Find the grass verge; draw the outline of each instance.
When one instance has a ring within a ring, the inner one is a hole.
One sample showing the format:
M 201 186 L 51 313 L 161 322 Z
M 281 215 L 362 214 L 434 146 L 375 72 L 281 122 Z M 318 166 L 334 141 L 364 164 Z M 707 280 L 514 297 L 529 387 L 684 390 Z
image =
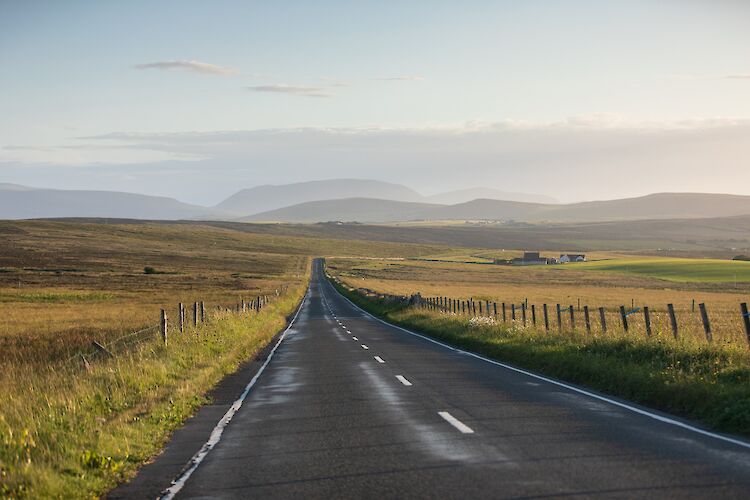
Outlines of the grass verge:
M 579 332 L 547 334 L 517 326 L 498 324 L 489 318 L 475 319 L 413 307 L 403 304 L 367 297 L 332 280 L 338 290 L 360 307 L 389 322 L 427 335 L 455 346 L 543 374 L 592 388 L 602 392 L 697 421 L 716 430 L 750 436 L 750 355 L 746 349 L 720 345 L 703 345 L 693 342 L 672 342 L 623 336 L 587 336 Z
M 271 303 L 259 313 L 242 315 L 220 312 L 211 313 L 208 323 L 180 334 L 171 333 L 168 347 L 157 340 L 147 342 L 114 359 L 92 364 L 90 371 L 64 372 L 53 369 L 25 373 L 20 372 L 0 390 L 0 497 L 89 498 L 97 496 L 134 475 L 138 467 L 159 451 L 172 432 L 201 405 L 207 402 L 205 394 L 225 376 L 235 371 L 241 363 L 253 357 L 283 328 L 304 294 L 304 286 L 298 286 Z

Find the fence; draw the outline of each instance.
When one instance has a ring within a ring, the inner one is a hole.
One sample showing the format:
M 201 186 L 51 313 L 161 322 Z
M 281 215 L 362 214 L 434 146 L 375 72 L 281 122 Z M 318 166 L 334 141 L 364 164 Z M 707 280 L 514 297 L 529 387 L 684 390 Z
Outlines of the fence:
M 90 349 L 77 352 L 65 360 L 64 366 L 82 366 L 88 371 L 91 367 L 92 363 L 98 360 L 115 358 L 119 354 L 125 352 L 142 343 L 157 340 L 164 345 L 168 345 L 170 336 L 176 334 L 184 334 L 187 328 L 192 325 L 196 333 L 200 333 L 198 327 L 209 322 L 205 301 L 196 301 L 188 306 L 181 302 L 177 304 L 175 316 L 171 316 L 171 312 L 161 308 L 158 317 L 158 323 L 124 335 L 108 342 L 92 341 Z M 274 300 L 274 298 L 286 294 L 289 288 L 285 285 L 270 294 L 258 295 L 249 300 L 241 299 L 238 303 L 228 304 L 220 304 L 215 306 L 215 311 L 239 314 L 247 314 L 258 313 Z
M 531 327 L 549 332 L 554 329 L 558 331 L 576 331 L 580 328 L 579 323 L 582 315 L 584 329 L 588 335 L 596 330 L 604 335 L 613 327 L 607 323 L 607 316 L 614 312 L 602 307 L 592 309 L 587 305 L 581 306 L 579 301 L 577 308 L 571 305 L 554 304 L 554 315 L 550 314 L 550 304 L 543 303 L 540 311 L 535 303 L 529 306 L 528 299 L 516 303 L 492 302 L 487 300 L 459 299 L 448 297 L 423 297 L 417 293 L 408 298 L 400 298 L 420 308 L 450 313 L 458 315 L 485 316 L 504 323 L 510 322 L 525 327 Z M 638 325 L 646 336 L 650 337 L 654 335 L 654 310 L 648 306 L 637 307 L 632 302 L 630 307 L 621 304 L 615 313 L 624 334 L 636 334 L 632 320 L 638 318 Z M 710 343 L 714 341 L 714 328 L 706 303 L 699 303 L 698 307 L 702 332 L 706 342 Z M 675 339 L 679 339 L 682 334 L 681 324 L 677 315 L 674 304 L 666 304 L 666 315 L 668 330 Z M 750 346 L 750 316 L 747 303 L 739 303 L 738 316 L 744 328 L 744 338 Z M 696 309 L 693 303 L 692 310 Z

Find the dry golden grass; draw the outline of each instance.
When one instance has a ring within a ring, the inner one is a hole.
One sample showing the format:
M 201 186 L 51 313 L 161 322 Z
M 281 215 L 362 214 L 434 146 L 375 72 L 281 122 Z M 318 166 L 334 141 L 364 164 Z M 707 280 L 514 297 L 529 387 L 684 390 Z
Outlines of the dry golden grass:
M 514 304 L 520 309 L 520 304 L 528 299 L 527 328 L 533 328 L 530 307 L 535 304 L 537 312 L 537 327 L 542 329 L 542 304 L 548 304 L 551 329 L 557 331 L 556 305 L 566 308 L 574 305 L 577 331 L 585 331 L 583 313 L 577 307 L 587 305 L 591 308 L 591 323 L 594 334 L 600 330 L 597 307 L 605 307 L 607 324 L 610 335 L 621 330 L 619 307 L 650 307 L 653 335 L 668 339 L 672 336 L 667 310 L 667 303 L 674 303 L 681 338 L 702 342 L 706 339 L 698 307 L 701 302 L 706 304 L 711 322 L 714 341 L 747 347 L 748 343 L 739 309 L 740 302 L 750 301 L 750 286 L 741 283 L 736 287 L 721 283 L 681 283 L 625 274 L 594 271 L 580 271 L 560 266 L 553 269 L 405 260 L 400 262 L 353 259 L 329 259 L 328 267 L 348 285 L 396 295 L 407 295 L 419 292 L 424 296 L 449 297 L 455 299 L 497 302 L 501 318 L 501 303 L 507 303 L 507 316 L 510 320 L 510 305 Z M 627 317 L 632 335 L 645 335 L 644 314 L 640 311 Z M 569 314 L 563 313 L 563 330 L 570 329 Z M 522 327 L 520 310 L 517 317 L 517 326 Z M 693 299 L 696 304 L 693 312 Z

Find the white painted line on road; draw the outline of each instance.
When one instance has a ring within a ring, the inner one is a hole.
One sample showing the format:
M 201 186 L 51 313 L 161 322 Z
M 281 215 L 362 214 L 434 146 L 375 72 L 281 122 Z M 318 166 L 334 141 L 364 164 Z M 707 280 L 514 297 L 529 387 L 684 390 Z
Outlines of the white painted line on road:
M 189 478 L 198 467 L 208 454 L 219 442 L 225 429 L 233 417 L 241 407 L 248 394 L 272 359 L 276 351 L 297 319 L 309 295 L 310 289 L 309 286 L 294 316 L 287 327 L 282 333 L 279 339 L 270 352 L 267 358 L 256 374 L 251 379 L 240 396 L 232 405 L 213 429 L 208 440 L 192 458 L 187 467 L 182 474 L 172 481 L 172 485 L 161 493 L 160 498 L 164 500 L 171 500 L 178 494 L 185 485 Z
M 644 409 L 594 393 L 584 389 L 528 371 L 467 351 L 462 350 L 399 326 L 391 324 L 367 312 L 342 295 L 329 283 L 332 289 L 353 307 L 361 311 L 363 315 L 392 328 L 394 328 L 445 348 L 504 368 L 569 390 L 613 405 L 649 418 L 698 434 L 745 448 L 750 450 L 750 442 L 745 441 L 705 430 L 675 419 L 660 415 Z
M 403 385 L 408 386 L 412 386 L 412 383 L 403 376 L 401 375 L 396 375 L 396 377 Z
M 442 411 L 437 413 L 439 415 L 454 427 L 462 433 L 467 434 L 472 434 L 474 433 L 473 429 L 472 429 L 454 417 L 448 412 Z
M 374 356 L 374 359 L 379 363 L 385 363 L 385 361 L 379 356 Z
M 367 345 L 363 344 L 361 344 L 361 347 L 366 350 L 370 349 L 369 348 Z
M 355 336 L 352 336 L 352 339 L 356 341 L 359 339 Z

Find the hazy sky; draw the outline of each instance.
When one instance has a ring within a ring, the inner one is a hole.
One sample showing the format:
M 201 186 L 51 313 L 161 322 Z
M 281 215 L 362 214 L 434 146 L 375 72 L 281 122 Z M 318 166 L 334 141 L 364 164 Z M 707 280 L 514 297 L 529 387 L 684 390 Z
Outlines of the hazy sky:
M 371 178 L 401 182 L 426 193 L 478 185 L 547 194 L 562 200 L 606 198 L 660 191 L 714 191 L 750 194 L 750 2 L 744 0 L 442 1 L 145 2 L 0 0 L 0 181 L 45 187 L 111 189 L 167 195 L 191 202 L 212 204 L 242 187 L 337 177 Z

